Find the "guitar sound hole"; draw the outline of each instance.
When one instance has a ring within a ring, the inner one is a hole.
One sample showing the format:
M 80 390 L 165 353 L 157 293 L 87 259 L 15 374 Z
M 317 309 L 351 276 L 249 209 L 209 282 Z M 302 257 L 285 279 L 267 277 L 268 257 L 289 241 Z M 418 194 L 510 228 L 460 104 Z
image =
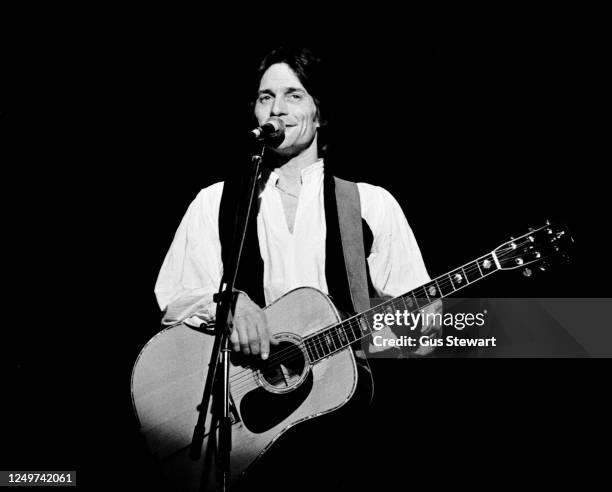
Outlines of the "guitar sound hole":
M 244 425 L 253 433 L 260 433 L 265 432 L 277 425 L 295 412 L 309 396 L 313 386 L 313 378 L 311 372 L 307 372 L 305 379 L 299 386 L 288 392 L 284 393 L 273 393 L 260 387 L 250 392 L 243 397 L 240 404 L 240 413 Z
M 276 334 L 275 338 L 280 341 L 278 345 L 271 345 L 271 352 L 267 361 L 259 361 L 257 365 L 257 376 L 259 387 L 247 393 L 242 399 L 240 405 L 240 412 L 244 424 L 251 432 L 258 433 L 267 431 L 291 415 L 306 399 L 312 390 L 313 380 L 308 361 L 302 345 L 302 340 L 298 335 L 286 332 Z
M 265 364 L 260 371 L 261 377 L 266 388 L 274 392 L 289 390 L 300 383 L 306 368 L 306 362 L 303 354 L 300 348 L 292 342 L 284 341 L 275 346 L 271 346 L 271 352 L 269 357 Z

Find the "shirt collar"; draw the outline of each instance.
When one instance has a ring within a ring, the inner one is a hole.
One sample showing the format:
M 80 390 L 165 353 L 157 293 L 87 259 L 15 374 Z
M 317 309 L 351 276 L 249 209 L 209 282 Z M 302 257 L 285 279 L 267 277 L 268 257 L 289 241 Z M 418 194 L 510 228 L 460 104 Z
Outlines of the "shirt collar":
M 301 180 L 303 184 L 314 181 L 321 178 L 323 174 L 324 166 L 324 161 L 322 157 L 316 161 L 305 168 L 301 172 Z M 276 172 L 272 171 L 267 181 L 267 185 L 275 186 L 278 181 L 280 177 Z

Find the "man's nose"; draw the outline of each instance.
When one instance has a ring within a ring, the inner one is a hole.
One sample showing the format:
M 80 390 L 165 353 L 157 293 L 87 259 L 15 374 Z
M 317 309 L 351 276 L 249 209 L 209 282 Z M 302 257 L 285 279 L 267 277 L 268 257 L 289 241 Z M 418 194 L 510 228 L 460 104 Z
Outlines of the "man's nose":
M 274 103 L 271 110 L 271 116 L 286 115 L 287 113 L 287 105 L 285 99 L 282 97 L 279 97 L 275 98 Z

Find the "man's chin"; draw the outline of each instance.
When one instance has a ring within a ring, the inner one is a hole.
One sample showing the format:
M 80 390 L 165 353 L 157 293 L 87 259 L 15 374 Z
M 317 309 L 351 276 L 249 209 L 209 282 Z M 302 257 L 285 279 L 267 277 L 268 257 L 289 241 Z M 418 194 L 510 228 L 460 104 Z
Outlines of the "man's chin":
M 270 146 L 269 149 L 274 153 L 285 158 L 291 158 L 297 156 L 301 151 L 292 146 L 288 145 L 286 147 L 285 143 L 284 143 L 277 147 Z
M 268 145 L 269 150 L 276 154 L 280 158 L 284 160 L 289 160 L 307 151 L 311 145 L 315 145 L 317 144 L 312 142 L 309 144 L 297 143 L 291 138 L 291 142 L 287 142 L 286 137 L 278 146 Z

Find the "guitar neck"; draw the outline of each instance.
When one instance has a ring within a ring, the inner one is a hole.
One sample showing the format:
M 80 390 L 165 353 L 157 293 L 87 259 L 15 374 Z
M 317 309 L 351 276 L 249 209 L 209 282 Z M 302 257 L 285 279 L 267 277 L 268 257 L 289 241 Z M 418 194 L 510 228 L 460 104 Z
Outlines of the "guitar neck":
M 421 310 L 440 299 L 449 296 L 499 270 L 500 264 L 495 254 L 491 252 L 448 272 L 409 292 L 388 300 L 359 314 L 353 316 L 337 324 L 310 335 L 304 339 L 304 344 L 311 363 L 315 363 L 338 351 L 342 350 L 355 342 L 378 332 L 373 326 L 372 320 L 376 314 L 386 315 L 401 312 L 413 313 Z

